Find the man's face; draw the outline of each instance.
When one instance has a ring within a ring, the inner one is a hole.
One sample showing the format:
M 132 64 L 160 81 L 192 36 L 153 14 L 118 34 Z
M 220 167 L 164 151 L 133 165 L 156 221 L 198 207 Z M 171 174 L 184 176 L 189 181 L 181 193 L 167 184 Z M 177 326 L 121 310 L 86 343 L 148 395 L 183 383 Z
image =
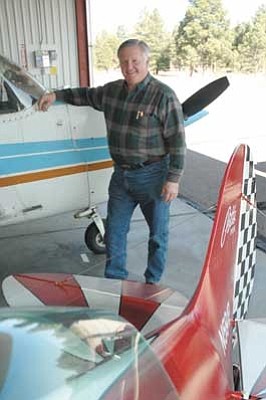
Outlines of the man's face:
M 120 50 L 119 55 L 119 59 L 121 71 L 128 85 L 129 89 L 131 89 L 145 78 L 148 72 L 148 61 L 147 57 L 138 46 L 129 46 L 131 47 L 126 47 Z

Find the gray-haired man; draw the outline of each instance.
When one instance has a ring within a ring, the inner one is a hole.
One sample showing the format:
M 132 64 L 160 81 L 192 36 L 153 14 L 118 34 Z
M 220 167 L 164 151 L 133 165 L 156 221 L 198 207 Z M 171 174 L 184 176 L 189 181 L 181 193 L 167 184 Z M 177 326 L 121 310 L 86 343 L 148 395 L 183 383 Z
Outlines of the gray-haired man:
M 149 227 L 148 260 L 144 275 L 147 283 L 158 283 L 165 268 L 168 243 L 169 207 L 172 200 L 178 195 L 180 178 L 183 172 L 186 147 L 182 108 L 173 90 L 149 74 L 149 46 L 144 42 L 137 39 L 129 39 L 121 44 L 117 53 L 121 70 L 124 78 L 96 88 L 81 88 L 61 90 L 43 96 L 39 102 L 39 109 L 45 110 L 57 99 L 76 105 L 87 105 L 104 112 L 106 122 L 110 154 L 114 162 L 114 170 L 109 187 L 109 194 L 105 242 L 106 240 L 107 258 L 105 272 L 105 276 L 109 278 L 126 279 L 128 275 L 126 267 L 126 258 L 127 236 L 133 211 L 139 205 Z

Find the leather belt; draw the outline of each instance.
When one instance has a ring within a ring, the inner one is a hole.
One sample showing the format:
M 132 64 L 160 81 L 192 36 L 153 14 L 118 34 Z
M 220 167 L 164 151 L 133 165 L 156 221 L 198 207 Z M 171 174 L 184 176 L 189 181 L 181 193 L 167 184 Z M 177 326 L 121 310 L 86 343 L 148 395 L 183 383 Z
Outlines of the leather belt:
M 139 169 L 151 164 L 161 161 L 164 157 L 165 156 L 155 156 L 157 157 L 153 157 L 148 160 L 141 163 L 131 164 L 118 164 L 120 168 L 128 170 L 134 170 Z

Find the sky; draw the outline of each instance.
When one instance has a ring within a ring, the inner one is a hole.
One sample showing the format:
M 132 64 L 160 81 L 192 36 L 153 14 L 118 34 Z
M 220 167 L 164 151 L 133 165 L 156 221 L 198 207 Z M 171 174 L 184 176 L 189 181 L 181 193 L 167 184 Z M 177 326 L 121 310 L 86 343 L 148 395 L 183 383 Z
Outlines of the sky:
M 165 23 L 165 28 L 169 31 L 171 31 L 177 23 L 178 19 L 182 19 L 184 17 L 188 4 L 188 0 L 134 0 L 130 1 L 122 0 L 87 0 L 90 5 L 92 17 L 91 20 L 93 38 L 99 32 L 103 30 L 115 33 L 117 25 L 123 25 L 131 29 L 140 17 L 142 11 L 146 8 L 150 11 L 157 8 Z M 259 6 L 263 4 L 266 5 L 266 0 L 222 0 L 224 7 L 228 12 L 230 19 L 233 24 L 239 23 L 250 19 L 250 17 L 254 16 Z

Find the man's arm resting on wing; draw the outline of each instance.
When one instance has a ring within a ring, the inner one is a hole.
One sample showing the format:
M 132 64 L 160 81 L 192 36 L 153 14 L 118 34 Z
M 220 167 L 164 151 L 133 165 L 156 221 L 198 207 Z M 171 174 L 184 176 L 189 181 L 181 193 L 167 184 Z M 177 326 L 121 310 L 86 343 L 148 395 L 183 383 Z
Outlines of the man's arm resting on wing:
M 65 103 L 77 106 L 90 106 L 99 111 L 103 111 L 103 105 L 104 87 L 98 86 L 100 87 L 94 88 L 82 87 L 66 89 L 56 90 L 53 92 L 44 94 L 39 100 L 38 105 L 39 110 L 46 111 L 51 105 L 55 100 L 61 101 Z

